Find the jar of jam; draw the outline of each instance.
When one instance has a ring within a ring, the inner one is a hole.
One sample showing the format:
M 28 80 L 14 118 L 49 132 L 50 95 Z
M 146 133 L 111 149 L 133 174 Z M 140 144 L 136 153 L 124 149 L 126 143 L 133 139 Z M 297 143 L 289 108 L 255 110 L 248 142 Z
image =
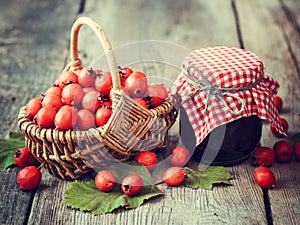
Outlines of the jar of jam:
M 278 132 L 285 135 L 285 132 L 280 124 L 278 112 L 274 105 L 273 99 L 277 92 L 280 85 L 274 79 L 264 74 L 264 67 L 262 61 L 254 54 L 246 50 L 233 47 L 211 47 L 198 49 L 191 52 L 186 58 L 182 65 L 182 70 L 171 89 L 170 98 L 178 107 L 180 112 L 180 138 L 183 145 L 188 148 L 194 158 L 204 164 L 229 166 L 241 163 L 248 158 L 251 153 L 259 144 L 262 131 L 262 121 L 267 120 L 274 124 Z

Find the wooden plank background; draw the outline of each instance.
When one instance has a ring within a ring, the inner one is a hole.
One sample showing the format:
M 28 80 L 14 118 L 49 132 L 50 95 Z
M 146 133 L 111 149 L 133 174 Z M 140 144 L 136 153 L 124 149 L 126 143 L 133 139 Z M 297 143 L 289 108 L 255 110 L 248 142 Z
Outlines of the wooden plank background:
M 298 115 L 300 111 L 299 50 L 299 15 L 300 7 L 299 2 L 291 0 L 246 1 L 224 0 L 215 0 L 207 1 L 201 0 L 177 1 L 116 0 L 112 1 L 80 0 L 53 1 L 15 0 L 7 1 L 1 0 L 0 15 L 0 99 L 1 115 L 0 138 L 5 137 L 10 130 L 18 131 L 16 119 L 19 108 L 31 98 L 40 94 L 53 82 L 69 60 L 69 34 L 72 23 L 78 16 L 90 16 L 101 24 L 115 47 L 141 40 L 153 40 L 168 41 L 192 50 L 201 47 L 220 45 L 243 47 L 257 54 L 265 62 L 266 72 L 282 84 L 278 94 L 283 97 L 284 105 L 282 116 L 286 118 L 290 125 L 290 135 L 300 130 Z M 275 164 L 272 168 L 277 179 L 275 189 L 264 192 L 256 185 L 252 177 L 255 168 L 251 166 L 249 161 L 238 166 L 230 167 L 233 186 L 218 186 L 211 191 L 190 189 L 182 187 L 176 188 L 167 188 L 162 184 L 165 196 L 150 201 L 137 209 L 129 210 L 118 210 L 114 213 L 98 216 L 68 208 L 61 204 L 63 194 L 70 183 L 52 177 L 43 169 L 43 182 L 36 192 L 26 192 L 20 191 L 15 181 L 18 168 L 0 169 L 1 182 L 0 191 L 0 214 L 1 224 L 217 224 L 296 224 L 300 219 L 299 177 L 300 163 L 294 159 L 289 164 Z M 87 64 L 96 59 L 103 53 L 97 40 L 88 28 L 83 28 L 80 34 L 80 58 Z M 177 72 L 163 65 L 145 65 L 144 69 L 152 75 L 163 73 L 171 81 L 176 80 Z M 262 144 L 271 147 L 277 139 L 270 134 L 268 124 L 264 124 Z M 144 54 L 156 54 L 149 49 Z

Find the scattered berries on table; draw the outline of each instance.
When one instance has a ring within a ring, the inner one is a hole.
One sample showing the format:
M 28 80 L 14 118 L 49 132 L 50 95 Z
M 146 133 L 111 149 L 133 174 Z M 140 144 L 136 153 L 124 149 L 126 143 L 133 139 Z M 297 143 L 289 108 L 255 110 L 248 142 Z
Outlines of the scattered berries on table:
M 19 148 L 14 155 L 14 162 L 20 167 L 25 167 L 31 165 L 33 165 L 36 161 L 35 157 L 33 155 L 27 148 L 23 147 L 24 148 Z
M 188 162 L 190 158 L 190 154 L 187 148 L 186 148 L 182 146 L 177 146 L 172 149 L 172 153 L 170 157 L 170 162 L 173 164 L 171 165 L 182 167 L 180 166 L 185 166 Z
M 257 184 L 261 187 L 265 189 L 269 189 L 274 187 L 275 185 L 275 177 L 273 173 L 268 167 L 261 166 L 257 168 L 254 173 L 254 178 Z
M 156 167 L 157 159 L 155 153 L 152 153 L 154 152 L 147 150 L 146 150 L 139 152 L 135 157 L 135 161 L 140 163 L 146 167 L 148 168 L 146 169 L 152 170 Z
M 251 155 L 253 160 L 252 163 L 252 164 L 256 166 L 260 166 L 262 165 L 267 167 L 271 167 L 273 164 L 275 160 L 276 156 L 275 152 L 271 148 L 267 147 L 258 147 L 253 151 Z
M 184 169 L 180 167 L 174 166 L 169 168 L 164 172 L 163 179 L 166 184 L 170 186 L 177 186 L 183 183 L 185 178 L 185 174 Z
M 274 144 L 273 149 L 276 155 L 276 161 L 281 162 L 286 162 L 290 161 L 293 155 L 293 147 L 289 141 L 285 140 L 281 140 L 279 141 L 278 141 Z
M 27 191 L 36 189 L 39 185 L 41 181 L 42 177 L 42 175 L 39 169 L 35 166 L 27 166 L 20 170 L 20 171 L 17 176 L 17 182 L 22 190 L 26 190 Z
M 124 194 L 131 196 L 134 196 L 140 193 L 144 185 L 143 179 L 137 174 L 130 174 L 123 178 L 121 186 L 121 190 L 122 190 Z
M 116 183 L 116 179 L 113 173 L 107 170 L 102 170 L 96 174 L 95 179 L 95 184 L 98 189 L 105 192 L 113 189 Z

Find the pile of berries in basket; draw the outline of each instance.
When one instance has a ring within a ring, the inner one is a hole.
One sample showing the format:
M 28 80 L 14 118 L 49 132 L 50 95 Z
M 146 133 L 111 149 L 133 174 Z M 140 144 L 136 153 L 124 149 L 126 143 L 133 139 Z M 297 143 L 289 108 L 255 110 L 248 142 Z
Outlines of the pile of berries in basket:
M 94 70 L 91 68 L 83 68 L 82 70 L 73 72 L 69 71 L 63 72 L 49 89 L 45 91 L 42 97 L 37 97 L 30 100 L 26 107 L 28 116 L 41 127 L 46 128 L 54 128 L 62 130 L 77 129 L 82 130 L 105 125 L 111 116 L 112 112 L 111 108 L 112 104 L 110 93 L 112 86 L 112 78 L 110 72 L 101 70 Z M 157 84 L 149 85 L 145 74 L 138 71 L 134 71 L 129 67 L 123 68 L 119 67 L 120 79 L 123 91 L 134 100 L 147 109 L 154 108 L 162 103 L 168 96 L 168 92 L 165 86 L 161 84 Z

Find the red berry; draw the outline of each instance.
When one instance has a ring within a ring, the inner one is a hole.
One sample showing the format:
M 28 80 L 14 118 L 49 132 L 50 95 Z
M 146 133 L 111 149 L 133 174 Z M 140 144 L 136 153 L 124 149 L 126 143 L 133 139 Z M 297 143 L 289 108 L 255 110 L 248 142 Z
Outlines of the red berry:
M 32 153 L 26 148 L 25 147 L 23 148 L 19 148 L 14 155 L 14 161 L 18 166 L 23 167 L 28 166 L 34 164 L 36 160 Z
M 156 155 L 152 152 L 148 150 L 146 150 L 139 152 L 135 157 L 135 161 L 140 163 L 146 167 L 148 168 L 146 169 L 153 170 L 155 168 L 157 161 Z
M 276 161 L 281 162 L 287 162 L 292 159 L 293 153 L 293 148 L 290 142 L 289 142 L 285 140 L 282 140 L 278 141 L 274 144 L 273 149 L 276 155 Z
M 67 85 L 73 83 L 78 83 L 78 78 L 77 74 L 71 71 L 65 71 L 67 72 L 63 72 L 58 78 L 55 83 L 57 85 L 61 87 L 62 88 L 63 88 Z
M 111 109 L 102 107 L 103 108 L 99 108 L 96 113 L 95 117 L 97 126 L 98 127 L 105 125 L 108 121 L 111 116 L 112 112 L 112 110 Z
M 125 84 L 125 88 L 127 92 L 128 90 L 129 95 L 133 98 L 138 98 L 143 97 L 148 87 L 148 81 L 145 74 L 141 72 L 134 72 L 130 74 L 130 76 L 126 79 Z
M 143 107 L 147 109 L 148 109 L 148 105 L 146 100 L 142 98 L 134 98 L 132 99 Z
M 172 149 L 172 153 L 170 157 L 170 162 L 175 166 L 182 166 L 186 165 L 190 158 L 190 154 L 188 150 L 185 147 L 181 146 L 177 146 Z
M 47 89 L 45 93 L 44 94 L 45 96 L 51 94 L 53 94 L 59 97 L 61 97 L 62 92 L 62 88 L 58 86 L 55 85 Z
M 97 92 L 95 88 L 93 87 L 85 87 L 84 89 L 83 87 L 83 92 L 84 96 L 88 93 L 93 91 Z
M 42 101 L 42 106 L 45 107 L 52 107 L 56 110 L 58 111 L 63 105 L 61 98 L 58 96 L 53 94 L 50 94 L 46 95 Z
M 134 196 L 141 192 L 142 189 L 144 184 L 143 181 L 143 179 L 137 174 L 131 174 L 123 178 L 121 186 L 121 190 L 127 195 L 132 196 Z
M 275 177 L 273 173 L 269 168 L 262 166 L 260 166 L 260 167 L 256 169 L 254 174 L 254 178 L 257 184 L 263 188 L 267 189 L 272 188 L 274 187 L 275 183 Z
M 175 166 L 176 167 L 171 167 L 166 170 L 163 176 L 163 179 L 166 184 L 170 186 L 177 186 L 183 183 L 183 182 L 185 178 L 185 173 L 183 169 L 183 168 Z
M 98 172 L 95 177 L 95 183 L 97 188 L 102 191 L 109 191 L 113 189 L 116 183 L 116 179 L 113 173 L 107 170 L 103 170 L 99 172 Z
M 125 82 L 126 80 L 133 71 L 131 68 L 125 67 L 126 68 L 121 68 L 119 72 L 121 84 L 123 86 L 125 86 Z
M 260 166 L 262 165 L 267 167 L 271 167 L 273 164 L 275 160 L 276 156 L 275 152 L 270 148 L 268 147 L 257 147 L 252 153 L 253 160 L 252 164 L 256 166 Z
M 97 111 L 100 107 L 101 105 L 101 101 L 100 103 L 101 98 L 100 93 L 96 91 L 91 91 L 87 93 L 86 93 L 83 98 L 82 101 L 82 107 L 93 112 Z
M 297 159 L 300 160 L 300 141 L 296 143 L 295 142 L 294 148 L 294 152 Z
M 41 181 L 42 175 L 40 171 L 37 167 L 33 166 L 27 166 L 20 171 L 17 176 L 17 181 L 20 186 L 21 189 L 26 190 L 33 190 L 37 188 Z
M 274 104 L 275 106 L 279 113 L 281 111 L 283 104 L 282 98 L 278 96 L 275 96 L 274 99 Z
M 74 105 L 74 106 L 78 105 L 81 101 L 83 97 L 84 94 L 82 88 L 79 84 L 72 83 L 64 87 L 62 93 L 62 100 L 64 104 L 70 105 Z
M 40 127 L 45 128 L 49 128 L 53 127 L 54 123 L 54 119 L 56 115 L 57 111 L 54 108 L 50 107 L 44 107 L 39 110 L 39 111 L 36 115 L 34 119 L 34 120 Z
M 32 118 L 36 117 L 35 116 L 42 107 L 42 98 L 38 97 L 36 98 L 34 98 L 29 101 L 26 106 L 26 112 L 28 117 L 32 119 Z
M 94 85 L 94 81 L 96 77 L 96 72 L 91 68 L 83 68 L 78 75 L 78 83 L 83 87 L 88 87 L 92 86 L 93 83 Z
M 108 96 L 109 96 L 110 92 L 112 88 L 112 78 L 109 72 L 105 72 L 103 73 L 99 73 L 95 79 L 94 86 L 95 84 L 95 89 L 103 95 Z
M 289 126 L 288 123 L 284 118 L 280 117 L 280 122 L 286 134 L 288 131 Z M 280 134 L 276 129 L 274 124 L 272 122 L 270 125 L 270 129 L 273 134 L 277 137 L 282 137 L 285 135 Z
M 67 105 L 64 105 L 57 113 L 54 120 L 54 124 L 57 129 L 63 130 L 67 130 L 71 129 L 76 125 L 78 117 L 78 110 L 76 107 Z
M 168 92 L 165 86 L 160 84 L 156 84 L 149 86 L 146 92 L 146 96 L 147 94 L 150 98 L 149 103 L 150 107 L 155 107 L 161 104 L 168 96 Z
M 82 109 L 78 111 L 77 125 L 79 129 L 87 129 L 95 127 L 95 115 L 90 111 L 86 109 Z

